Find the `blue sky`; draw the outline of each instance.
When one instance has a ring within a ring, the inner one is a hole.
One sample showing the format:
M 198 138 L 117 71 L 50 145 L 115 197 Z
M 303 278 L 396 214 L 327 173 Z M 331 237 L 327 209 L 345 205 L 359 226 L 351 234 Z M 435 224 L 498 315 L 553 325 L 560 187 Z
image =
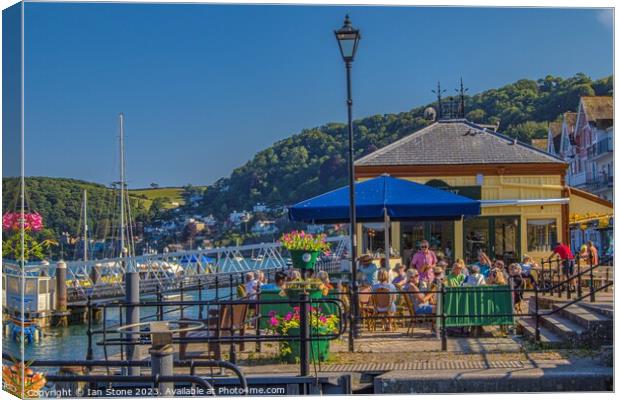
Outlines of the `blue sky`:
M 511 9 L 384 7 L 91 4 L 26 3 L 25 106 L 26 174 L 76 178 L 105 183 L 116 180 L 118 112 L 125 113 L 128 178 L 130 187 L 146 187 L 152 182 L 162 185 L 209 184 L 246 162 L 258 151 L 305 128 L 346 119 L 344 69 L 332 31 L 341 26 L 345 12 L 350 14 L 353 24 L 361 29 L 363 37 L 353 69 L 354 117 L 404 111 L 434 100 L 431 91 L 439 79 L 448 88 L 455 88 L 461 75 L 472 94 L 523 78 L 535 79 L 550 74 L 566 77 L 582 71 L 596 79 L 613 73 L 612 22 L 611 11 L 576 9 Z

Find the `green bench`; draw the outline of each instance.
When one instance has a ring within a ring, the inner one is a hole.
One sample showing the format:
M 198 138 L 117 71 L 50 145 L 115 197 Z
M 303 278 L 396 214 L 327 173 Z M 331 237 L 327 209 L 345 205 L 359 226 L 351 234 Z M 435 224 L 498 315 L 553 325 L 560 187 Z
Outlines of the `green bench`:
M 464 287 L 446 287 L 443 302 L 443 311 L 446 316 L 446 327 L 486 326 L 497 325 L 513 325 L 514 321 L 513 312 L 513 306 L 512 293 L 509 291 L 499 291 L 498 289 L 509 289 L 509 286 L 490 285 L 492 286 Z

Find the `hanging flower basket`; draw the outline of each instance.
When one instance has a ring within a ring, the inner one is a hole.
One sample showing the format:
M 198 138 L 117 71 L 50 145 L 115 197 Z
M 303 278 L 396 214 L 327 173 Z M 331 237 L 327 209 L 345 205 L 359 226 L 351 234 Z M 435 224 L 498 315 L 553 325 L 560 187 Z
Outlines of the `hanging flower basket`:
M 291 260 L 294 267 L 303 270 L 313 270 L 317 261 L 318 256 L 322 252 L 328 254 L 329 250 L 329 245 L 325 239 L 325 234 L 317 235 L 308 234 L 303 231 L 293 231 L 284 235 L 279 239 L 282 246 L 288 250 L 291 255 Z

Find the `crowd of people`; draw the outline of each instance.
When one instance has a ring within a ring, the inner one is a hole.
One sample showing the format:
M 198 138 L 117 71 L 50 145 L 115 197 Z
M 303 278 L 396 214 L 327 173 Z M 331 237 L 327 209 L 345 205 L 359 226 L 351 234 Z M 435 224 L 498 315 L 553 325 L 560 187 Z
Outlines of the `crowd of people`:
M 483 250 L 477 252 L 477 261 L 468 265 L 463 259 L 458 258 L 452 261 L 443 254 L 437 254 L 429 248 L 429 242 L 424 240 L 419 243 L 418 250 L 412 256 L 407 267 L 399 263 L 392 269 L 381 268 L 376 265 L 373 258 L 369 253 L 358 258 L 358 285 L 363 288 L 370 288 L 373 292 L 381 288 L 386 288 L 393 292 L 403 291 L 411 293 L 416 313 L 422 314 L 434 312 L 434 293 L 440 284 L 446 287 L 472 287 L 490 285 L 512 285 L 515 306 L 520 308 L 520 303 L 523 299 L 523 290 L 535 287 L 540 284 L 540 276 L 541 266 L 526 254 L 520 262 L 511 263 L 507 267 L 502 259 L 492 260 Z M 568 278 L 574 275 L 574 258 L 569 247 L 558 242 L 551 256 L 557 256 L 561 259 L 563 275 Z M 592 259 L 593 264 L 598 264 L 598 251 L 591 241 L 581 248 L 580 258 Z M 572 278 L 570 290 L 575 290 Z
M 258 293 L 262 290 L 286 289 L 291 282 L 299 282 L 304 280 L 300 271 L 296 269 L 291 269 L 284 271 L 278 271 L 275 273 L 273 283 L 269 283 L 267 278 L 264 272 L 260 270 L 246 272 L 244 276 L 244 283 L 238 290 L 238 296 L 244 298 L 251 300 L 256 300 Z M 328 272 L 322 271 L 315 272 L 311 270 L 307 270 L 305 280 L 314 280 L 320 282 L 325 291 L 333 290 L 337 287 L 331 282 Z

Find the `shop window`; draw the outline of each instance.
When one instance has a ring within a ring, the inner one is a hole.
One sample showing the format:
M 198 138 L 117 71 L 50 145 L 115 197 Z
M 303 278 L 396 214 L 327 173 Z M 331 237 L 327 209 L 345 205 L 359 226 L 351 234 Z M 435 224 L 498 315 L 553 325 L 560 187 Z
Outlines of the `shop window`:
M 527 221 L 527 231 L 528 251 L 543 252 L 548 252 L 552 251 L 553 247 L 557 240 L 557 224 L 555 219 L 532 219 Z
M 406 222 L 401 222 L 401 251 L 403 261 L 408 264 L 414 252 L 418 250 L 421 240 L 427 240 L 431 249 L 438 253 L 442 253 L 452 259 L 454 252 L 454 221 L 408 221 Z

